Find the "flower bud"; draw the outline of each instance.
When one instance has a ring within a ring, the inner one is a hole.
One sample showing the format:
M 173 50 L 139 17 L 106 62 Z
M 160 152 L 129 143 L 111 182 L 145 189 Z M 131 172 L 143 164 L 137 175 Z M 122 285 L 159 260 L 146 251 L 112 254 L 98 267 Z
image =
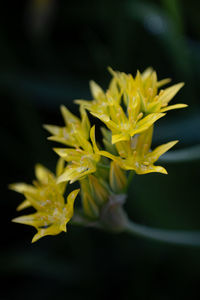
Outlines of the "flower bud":
M 95 202 L 93 197 L 92 197 L 90 185 L 88 180 L 87 178 L 80 181 L 81 187 L 81 194 L 83 209 L 84 213 L 87 217 L 95 219 L 98 218 L 99 214 L 99 210 L 98 206 Z
M 110 165 L 110 173 L 109 175 L 110 185 L 112 189 L 115 193 L 123 193 L 126 187 L 127 183 L 127 178 L 124 170 L 121 169 L 118 164 L 114 161 L 112 161 Z
M 106 202 L 108 201 L 108 197 L 109 195 L 107 187 L 106 189 L 106 184 L 102 179 L 98 178 L 97 177 L 93 175 L 89 175 L 89 181 L 91 193 L 96 204 L 100 206 L 101 206 Z

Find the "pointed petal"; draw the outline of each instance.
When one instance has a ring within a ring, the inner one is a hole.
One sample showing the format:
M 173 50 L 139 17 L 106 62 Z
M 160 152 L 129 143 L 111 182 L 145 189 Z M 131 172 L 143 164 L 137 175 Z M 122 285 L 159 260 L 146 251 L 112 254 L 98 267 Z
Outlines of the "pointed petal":
M 82 107 L 84 106 L 80 106 L 80 110 L 81 118 L 82 119 L 81 124 L 83 131 L 85 135 L 84 136 L 87 140 L 89 137 L 90 128 L 91 128 L 89 119 L 87 114 L 84 108 Z
M 116 134 L 112 135 L 112 144 L 114 144 L 121 141 L 128 141 L 130 139 L 130 135 L 129 135 L 125 133 L 120 133 L 122 134 Z
M 19 205 L 18 205 L 17 209 L 15 210 L 20 211 L 26 208 L 31 206 L 31 205 L 30 201 L 26 200 L 25 200 Z
M 99 154 L 106 157 L 111 159 L 112 160 L 117 161 L 119 157 L 111 154 L 112 153 L 110 153 L 106 151 L 99 151 Z
M 99 150 L 96 143 L 95 134 L 95 125 L 91 128 L 90 135 L 90 139 L 91 139 L 95 154 L 96 153 L 100 152 L 99 151 Z
M 142 79 L 144 80 L 148 78 L 153 72 L 153 68 L 151 67 L 149 67 L 143 71 L 141 75 Z
M 47 228 L 42 228 L 38 229 L 38 233 L 34 235 L 33 240 L 32 238 L 32 243 L 36 242 L 37 241 L 41 238 L 48 235 L 55 235 L 61 232 L 61 230 L 57 227 L 59 226 L 52 225 Z
M 157 88 L 159 88 L 164 85 L 168 84 L 171 80 L 170 78 L 166 78 L 166 79 L 161 80 L 157 82 Z
M 22 216 L 12 219 L 12 222 L 28 225 L 36 227 L 44 226 L 45 224 L 43 220 L 39 216 L 41 215 L 37 213 L 33 213 L 35 214 L 26 215 Z
M 53 148 L 54 151 L 61 157 L 68 162 L 73 161 L 79 161 L 81 159 L 81 155 L 84 155 L 85 152 L 83 150 L 79 149 L 75 149 L 67 148 L 69 149 L 63 148 Z
M 94 99 L 98 99 L 99 95 L 104 95 L 104 93 L 102 89 L 98 84 L 91 80 L 90 83 L 89 81 L 91 93 L 94 98 Z
M 57 177 L 62 174 L 63 170 L 64 172 L 65 162 L 63 158 L 59 158 L 57 162 L 56 169 L 56 175 Z
M 164 116 L 166 115 L 163 113 L 153 113 L 148 115 L 138 122 L 135 129 L 131 131 L 131 136 L 135 136 L 134 135 L 142 132 L 146 130 L 150 127 L 159 119 Z
M 67 203 L 65 207 L 66 207 L 66 223 L 71 219 L 74 213 L 74 202 L 80 190 L 81 189 L 77 189 L 73 191 L 68 195 L 67 199 Z
M 155 172 L 157 173 L 168 174 L 165 168 L 164 168 L 160 166 L 149 165 L 151 166 L 147 167 L 145 166 L 143 169 L 142 167 L 135 170 L 137 174 L 141 175 Z
M 157 147 L 158 148 L 156 148 L 151 152 L 146 155 L 146 158 L 148 158 L 148 161 L 153 162 L 157 161 L 160 156 L 162 155 L 175 145 L 178 141 L 174 141 L 167 143 Z
M 65 124 L 67 125 L 71 123 L 78 123 L 79 125 L 80 121 L 78 117 L 77 117 L 73 114 L 63 105 L 61 105 L 60 110 L 61 108 L 61 113 L 63 117 Z
M 35 173 L 37 180 L 43 184 L 45 184 L 49 181 L 48 180 L 49 177 L 54 178 L 54 177 L 53 173 L 46 168 L 42 165 L 40 164 L 36 164 L 35 169 Z
M 153 133 L 153 126 L 150 127 L 150 128 L 139 135 L 136 135 L 134 138 L 136 139 L 135 143 L 135 147 L 132 149 L 135 149 L 137 151 L 137 155 L 140 157 L 143 157 L 148 153 L 151 146 Z
M 176 105 L 171 105 L 163 108 L 159 111 L 164 112 L 165 112 L 170 110 L 184 108 L 189 106 L 185 104 L 174 104 Z
M 63 128 L 58 126 L 45 124 L 42 126 L 49 132 L 54 135 L 59 135 L 60 131 L 60 130 Z
M 167 105 L 171 100 L 178 92 L 178 91 L 183 87 L 184 83 L 180 83 L 176 84 L 164 90 L 163 90 L 158 99 L 158 101 L 162 103 L 163 105 Z
M 32 192 L 30 193 L 36 192 L 36 188 L 31 185 L 30 185 L 23 183 L 13 183 L 15 184 L 11 184 L 7 187 L 10 187 L 8 188 L 16 192 L 24 194 L 24 192 Z

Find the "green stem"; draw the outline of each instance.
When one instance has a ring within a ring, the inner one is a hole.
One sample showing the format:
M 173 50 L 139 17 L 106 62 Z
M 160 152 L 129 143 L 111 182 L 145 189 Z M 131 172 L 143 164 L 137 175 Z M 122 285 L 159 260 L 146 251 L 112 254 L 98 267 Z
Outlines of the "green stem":
M 131 235 L 138 236 L 157 241 L 166 243 L 171 244 L 186 246 L 200 247 L 200 232 L 198 231 L 190 231 L 174 230 L 170 230 L 158 229 L 149 227 L 142 225 L 140 225 L 130 221 L 128 221 L 125 226 L 124 231 L 130 233 Z

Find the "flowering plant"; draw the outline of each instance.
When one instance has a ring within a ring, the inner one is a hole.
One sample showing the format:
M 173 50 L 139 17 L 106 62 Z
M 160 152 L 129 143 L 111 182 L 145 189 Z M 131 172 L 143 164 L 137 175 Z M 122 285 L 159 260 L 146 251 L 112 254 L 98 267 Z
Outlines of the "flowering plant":
M 167 111 L 174 109 L 186 107 L 187 105 L 183 104 L 167 105 L 182 87 L 184 83 L 179 83 L 165 89 L 160 89 L 171 80 L 167 79 L 158 81 L 156 72 L 150 67 L 142 73 L 138 71 L 135 77 L 130 74 L 114 71 L 109 67 L 112 78 L 106 93 L 93 81 L 89 82 L 93 100 L 89 101 L 80 99 L 75 101 L 80 107 L 80 118 L 72 114 L 65 106 L 60 106 L 65 125 L 61 127 L 53 125 L 47 125 L 43 126 L 52 135 L 47 139 L 63 144 L 63 148 L 53 148 L 59 157 L 55 175 L 44 167 L 36 164 L 35 172 L 37 180 L 33 181 L 33 185 L 28 185 L 23 183 L 11 184 L 10 188 L 23 194 L 25 198 L 18 210 L 31 206 L 35 209 L 35 213 L 15 218 L 14 222 L 35 226 L 37 233 L 33 238 L 32 243 L 46 235 L 54 235 L 66 230 L 66 225 L 69 221 L 86 226 L 93 226 L 115 232 L 127 231 L 132 233 L 159 240 L 184 244 L 193 244 L 197 239 L 196 235 L 187 237 L 187 233 L 171 232 L 153 229 L 136 224 L 129 220 L 123 207 L 127 194 L 128 188 L 134 174 L 145 174 L 155 172 L 167 174 L 166 170 L 162 166 L 154 165 L 160 156 L 173 147 L 178 141 L 171 141 L 152 150 L 151 148 L 154 125 L 156 121 L 165 116 Z M 105 126 L 101 128 L 102 142 L 97 143 L 95 136 L 95 126 L 91 127 L 87 111 L 100 120 Z M 65 190 L 68 182 L 71 184 L 78 181 L 80 188 L 73 191 L 65 198 Z M 74 202 L 79 192 L 83 207 L 74 209 Z

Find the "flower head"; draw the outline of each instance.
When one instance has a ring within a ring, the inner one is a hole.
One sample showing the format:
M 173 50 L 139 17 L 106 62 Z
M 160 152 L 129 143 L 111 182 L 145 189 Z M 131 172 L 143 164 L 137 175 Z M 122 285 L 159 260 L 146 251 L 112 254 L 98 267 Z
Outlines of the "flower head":
M 79 138 L 80 136 L 87 140 L 88 140 L 90 131 L 90 123 L 85 110 L 83 107 L 80 107 L 81 120 L 70 112 L 63 104 L 61 107 L 61 112 L 65 123 L 65 127 L 61 127 L 53 125 L 44 125 L 44 128 L 49 131 L 52 135 L 47 139 L 54 141 L 64 144 L 71 147 L 79 147 L 80 145 L 80 140 Z
M 63 195 L 66 187 L 66 183 L 58 184 L 56 182 L 56 176 L 43 166 L 38 164 L 35 168 L 36 179 L 33 183 L 33 185 L 29 185 L 21 183 L 13 184 L 10 185 L 10 189 L 22 193 L 25 197 L 25 201 L 17 208 L 20 210 L 25 208 L 31 206 L 37 211 L 32 214 L 26 215 L 13 219 L 13 222 L 20 223 L 33 226 L 38 230 L 37 234 L 33 237 L 32 242 L 36 241 L 42 237 L 48 235 L 54 235 L 66 230 L 66 224 L 69 222 L 73 215 L 74 208 L 74 201 L 80 189 L 75 190 L 68 195 L 66 204 Z M 57 176 L 61 173 L 64 165 L 62 160 L 59 160 L 57 167 Z
M 100 151 L 100 154 L 105 156 L 109 158 L 118 164 L 122 169 L 127 170 L 134 170 L 138 174 L 145 174 L 149 173 L 156 172 L 167 174 L 167 172 L 164 167 L 158 166 L 153 165 L 158 159 L 162 155 L 175 145 L 178 141 L 173 141 L 162 145 L 157 147 L 152 151 L 150 150 L 152 138 L 153 127 L 152 127 L 140 135 L 137 135 L 128 142 L 120 142 L 115 145 L 117 149 L 120 156 L 113 155 L 106 151 Z
M 54 148 L 55 152 L 66 161 L 69 163 L 58 178 L 57 182 L 59 183 L 67 181 L 70 181 L 72 184 L 74 181 L 83 179 L 86 176 L 95 172 L 96 172 L 96 166 L 100 158 L 99 152 L 96 144 L 95 135 L 95 127 L 93 126 L 90 131 L 90 137 L 93 145 L 78 133 L 77 134 L 79 142 L 79 147 L 75 149 L 70 148 L 64 149 L 66 148 Z
M 112 143 L 114 144 L 121 141 L 127 141 L 135 135 L 145 131 L 149 128 L 159 119 L 164 116 L 167 110 L 186 107 L 188 105 L 182 104 L 178 104 L 166 107 L 168 104 L 180 89 L 183 85 L 183 83 L 176 84 L 169 88 L 158 92 L 158 88 L 170 81 L 167 79 L 161 81 L 157 81 L 157 77 L 156 72 L 149 68 L 142 74 L 138 71 L 134 79 L 132 75 L 113 71 L 110 67 L 110 71 L 113 76 L 111 83 L 107 91 L 104 93 L 102 89 L 94 82 L 91 83 L 91 92 L 94 99 L 92 101 L 76 100 L 75 102 L 79 104 L 84 108 L 90 111 L 90 113 L 101 120 L 112 132 Z

